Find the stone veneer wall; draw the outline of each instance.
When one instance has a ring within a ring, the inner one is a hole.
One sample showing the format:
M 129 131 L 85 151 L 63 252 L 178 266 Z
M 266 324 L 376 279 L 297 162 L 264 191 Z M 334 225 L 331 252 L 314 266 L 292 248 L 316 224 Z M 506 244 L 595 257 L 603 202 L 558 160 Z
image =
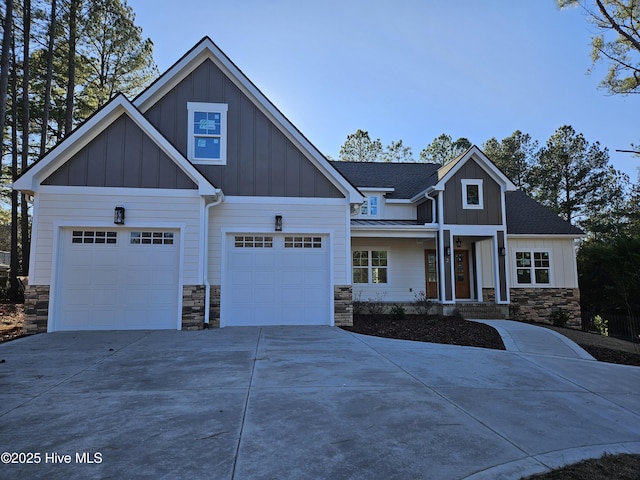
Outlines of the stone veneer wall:
M 49 302 L 50 285 L 28 285 L 25 290 L 25 300 L 24 309 L 25 313 L 24 334 L 46 333 L 48 328 Z
M 220 328 L 220 303 L 221 289 L 220 285 L 210 285 L 210 309 L 209 328 Z
M 353 326 L 353 312 L 352 289 L 351 285 L 334 285 L 334 326 Z
M 519 319 L 544 323 L 550 323 L 550 315 L 555 311 L 560 309 L 566 313 L 570 317 L 566 325 L 576 327 L 581 325 L 580 293 L 578 288 L 511 288 L 511 306 L 510 310 L 513 316 Z
M 205 308 L 205 285 L 183 285 L 183 291 L 182 314 L 182 330 L 199 330 L 203 329 Z

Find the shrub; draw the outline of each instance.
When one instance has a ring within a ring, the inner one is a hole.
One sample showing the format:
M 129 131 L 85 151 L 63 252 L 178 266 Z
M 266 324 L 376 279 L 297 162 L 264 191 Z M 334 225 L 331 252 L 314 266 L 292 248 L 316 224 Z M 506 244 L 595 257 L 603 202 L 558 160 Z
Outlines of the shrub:
M 369 297 L 367 304 L 367 308 L 370 315 L 375 316 L 384 314 L 386 307 L 385 308 L 384 298 L 386 295 L 386 293 L 378 293 L 373 299 Z
M 406 313 L 405 309 L 402 305 L 396 304 L 394 304 L 390 312 L 394 320 L 404 320 L 406 317 Z
M 353 315 L 359 315 L 363 313 L 364 305 L 365 301 L 364 303 L 361 298 L 362 296 L 362 291 L 359 291 L 353 295 L 352 301 L 353 311 Z
M 560 308 L 557 308 L 550 313 L 549 319 L 551 323 L 555 326 L 561 327 L 565 327 L 569 319 L 569 315 Z
M 414 294 L 414 305 L 416 312 L 420 315 L 426 315 L 429 311 L 432 306 L 433 302 L 427 297 L 425 291 L 421 291 Z
M 608 320 L 603 318 L 599 315 L 595 315 L 593 319 L 593 324 L 595 328 L 600 334 L 604 336 L 608 336 L 609 334 L 609 329 Z

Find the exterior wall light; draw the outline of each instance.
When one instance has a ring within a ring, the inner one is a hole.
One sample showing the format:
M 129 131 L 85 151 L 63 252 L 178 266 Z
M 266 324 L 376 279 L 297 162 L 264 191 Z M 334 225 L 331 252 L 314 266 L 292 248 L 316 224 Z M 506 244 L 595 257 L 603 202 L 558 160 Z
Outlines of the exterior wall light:
M 505 247 L 500 247 L 499 250 L 499 255 L 503 257 L 506 256 L 506 251 Z
M 124 225 L 125 221 L 125 208 L 122 206 L 116 206 L 114 212 L 114 224 L 120 225 Z
M 461 248 L 462 244 L 462 243 L 459 237 L 456 242 L 456 246 L 457 248 Z
M 445 247 L 445 255 L 446 257 L 450 257 L 451 255 L 451 248 L 452 247 L 449 246 Z
M 275 218 L 275 231 L 282 231 L 283 223 L 283 219 L 282 215 L 276 215 Z

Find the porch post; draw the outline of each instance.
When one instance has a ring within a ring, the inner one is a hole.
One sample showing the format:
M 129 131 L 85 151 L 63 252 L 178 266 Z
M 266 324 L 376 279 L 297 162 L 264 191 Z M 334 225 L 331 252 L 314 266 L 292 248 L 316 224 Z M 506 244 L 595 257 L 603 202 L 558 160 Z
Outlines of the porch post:
M 443 230 L 443 240 L 441 246 L 441 251 L 444 258 L 443 267 L 441 270 L 441 276 L 443 288 L 443 303 L 455 303 L 455 295 L 452 282 L 453 276 L 453 268 L 452 263 L 453 252 L 451 246 L 451 230 Z M 445 255 L 448 248 L 451 255 Z
M 504 304 L 509 302 L 509 294 L 507 286 L 507 274 L 506 257 L 507 259 L 505 232 L 501 230 L 498 230 L 494 239 L 494 250 L 493 254 L 494 258 L 494 265 L 495 279 L 494 283 L 496 303 L 500 303 Z M 504 256 L 499 254 L 502 251 L 506 252 Z

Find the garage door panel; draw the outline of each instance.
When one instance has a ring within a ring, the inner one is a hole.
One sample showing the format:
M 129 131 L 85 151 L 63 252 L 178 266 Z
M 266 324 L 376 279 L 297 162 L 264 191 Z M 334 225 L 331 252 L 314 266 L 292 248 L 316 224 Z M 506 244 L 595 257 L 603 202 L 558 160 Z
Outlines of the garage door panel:
M 243 235 L 231 235 L 227 238 L 226 265 L 222 288 L 224 307 L 223 325 L 277 325 L 330 324 L 330 295 L 329 260 L 326 236 L 302 236 L 291 237 L 283 235 L 265 236 Z M 256 238 L 265 238 L 264 242 L 257 241 Z
M 176 328 L 178 316 L 179 286 L 179 240 L 177 232 L 170 232 L 168 238 L 164 238 L 165 232 L 160 232 L 159 241 L 167 244 L 133 243 L 134 233 L 130 230 L 62 229 L 60 235 L 62 247 L 58 262 L 58 284 L 54 330 L 79 330 Z M 141 241 L 143 234 L 154 235 L 158 233 L 138 231 L 136 238 Z

